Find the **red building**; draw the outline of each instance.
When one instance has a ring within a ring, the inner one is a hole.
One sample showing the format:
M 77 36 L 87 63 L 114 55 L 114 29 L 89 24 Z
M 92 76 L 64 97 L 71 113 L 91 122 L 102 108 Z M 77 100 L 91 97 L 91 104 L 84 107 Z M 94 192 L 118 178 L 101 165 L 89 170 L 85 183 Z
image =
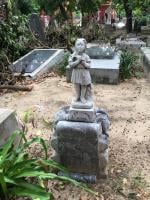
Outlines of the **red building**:
M 106 1 L 106 3 L 101 5 L 98 11 L 98 21 L 101 23 L 105 23 L 106 22 L 109 17 L 110 19 L 109 13 L 111 16 L 111 6 L 112 2 L 110 1 Z

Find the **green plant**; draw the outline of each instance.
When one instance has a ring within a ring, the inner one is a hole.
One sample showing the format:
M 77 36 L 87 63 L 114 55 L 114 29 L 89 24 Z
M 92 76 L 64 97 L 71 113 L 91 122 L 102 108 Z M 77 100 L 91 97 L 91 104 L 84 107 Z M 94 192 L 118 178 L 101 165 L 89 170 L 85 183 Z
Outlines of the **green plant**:
M 6 66 L 12 62 L 17 59 L 21 56 L 28 52 L 28 51 L 31 47 L 31 43 L 32 45 L 34 40 L 32 37 L 27 25 L 28 20 L 26 16 L 22 15 L 18 15 L 20 16 L 13 16 L 7 21 L 1 21 L 0 24 L 0 66 Z
M 127 50 L 124 50 L 121 55 L 120 66 L 120 78 L 123 80 L 127 78 L 131 78 L 134 74 L 134 65 L 137 58 L 133 53 Z
M 66 53 L 63 61 L 58 67 L 58 70 L 57 71 L 60 76 L 67 74 L 66 73 L 66 68 L 68 64 L 68 61 L 69 55 L 70 54 Z
M 32 111 L 28 110 L 30 111 L 26 111 L 24 114 L 23 118 L 23 122 L 26 124 L 32 121 L 33 118 L 34 120 L 34 115 Z
M 53 161 L 48 159 L 47 146 L 44 140 L 40 138 L 34 138 L 28 142 L 26 139 L 24 133 L 16 131 L 11 136 L 8 140 L 6 144 L 0 149 L 0 199 L 6 200 L 13 197 L 19 196 L 24 196 L 29 197 L 33 199 L 46 200 L 53 199 L 53 194 L 46 191 L 46 180 L 51 180 L 56 179 L 64 181 L 68 181 L 94 194 L 97 194 L 88 188 L 84 185 L 76 181 L 66 177 L 60 176 L 52 172 L 52 169 L 57 169 L 66 172 L 65 168 L 59 164 Z M 45 158 L 31 158 L 29 154 L 26 150 L 29 146 L 35 142 L 40 143 L 44 150 L 45 154 Z M 14 148 L 14 142 L 17 136 L 20 135 L 24 142 Z

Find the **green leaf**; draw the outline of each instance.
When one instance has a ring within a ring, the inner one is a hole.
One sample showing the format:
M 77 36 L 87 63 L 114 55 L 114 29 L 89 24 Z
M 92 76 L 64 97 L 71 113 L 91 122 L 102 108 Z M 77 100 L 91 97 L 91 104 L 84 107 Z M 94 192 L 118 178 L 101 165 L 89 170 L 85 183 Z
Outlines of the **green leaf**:
M 32 184 L 31 184 L 24 182 L 19 182 L 19 186 L 16 186 L 9 190 L 10 194 L 12 195 L 23 196 L 29 197 L 33 199 L 46 200 L 52 200 L 53 198 L 53 197 L 52 193 L 49 193 L 45 191 L 45 189 L 39 186 Z
M 15 176 L 19 173 L 20 173 L 25 170 L 30 169 L 32 169 L 33 170 L 37 165 L 36 159 L 32 159 L 30 160 L 25 160 L 21 162 L 16 163 L 16 164 L 9 168 L 9 172 L 8 170 L 7 174 L 10 178 L 11 177 Z
M 30 170 L 32 171 L 27 170 L 29 171 L 25 171 L 17 175 L 16 178 L 29 177 L 39 177 L 41 179 L 53 179 L 51 180 L 55 179 L 69 182 L 85 190 L 86 191 L 87 191 L 95 195 L 97 195 L 97 192 L 96 192 L 89 188 L 87 186 L 68 177 L 63 176 L 59 176 L 53 173 L 46 173 L 42 171 L 38 171 Z
M 43 165 L 46 166 L 52 167 L 52 168 L 60 170 L 65 172 L 69 172 L 69 170 L 62 165 L 52 160 L 47 160 L 41 159 L 38 161 L 43 167 Z
M 14 141 L 16 138 L 19 133 L 20 135 L 20 131 L 15 131 L 10 137 L 6 143 L 3 147 L 1 154 L 2 157 L 0 161 L 0 165 L 4 162 L 7 157 L 9 151 L 12 146 Z
M 6 200 L 7 198 L 7 193 L 8 195 L 6 183 L 4 177 L 3 171 L 1 169 L 0 172 L 0 185 L 4 194 Z

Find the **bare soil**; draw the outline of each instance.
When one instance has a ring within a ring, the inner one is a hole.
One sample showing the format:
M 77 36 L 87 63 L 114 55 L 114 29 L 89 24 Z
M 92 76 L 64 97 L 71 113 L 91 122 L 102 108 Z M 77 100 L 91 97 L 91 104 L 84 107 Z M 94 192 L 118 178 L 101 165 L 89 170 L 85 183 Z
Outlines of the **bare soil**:
M 64 200 L 122 200 L 129 199 L 146 200 L 150 199 L 150 83 L 145 79 L 138 80 L 133 78 L 117 85 L 94 85 L 95 107 L 103 108 L 107 111 L 111 121 L 111 126 L 109 131 L 110 135 L 109 140 L 110 141 L 109 148 L 109 174 L 107 180 L 101 180 L 96 184 L 88 186 L 99 192 L 99 196 L 94 196 L 75 187 L 69 184 L 60 183 L 55 181 L 49 183 L 49 189 L 54 193 L 55 199 Z M 18 115 L 23 120 L 28 112 L 31 114 L 27 124 L 28 128 L 27 138 L 31 138 L 34 136 L 39 136 L 49 140 L 52 135 L 52 130 L 46 121 L 48 122 L 53 121 L 55 113 L 59 110 L 60 107 L 70 104 L 73 94 L 71 84 L 66 83 L 65 77 L 49 77 L 43 80 L 33 83 L 34 87 L 31 92 L 21 92 L 3 93 L 0 97 L 0 107 L 15 109 Z M 33 154 L 38 155 L 40 152 L 40 148 L 36 147 L 29 149 Z M 49 154 L 52 155 L 52 150 L 50 147 Z

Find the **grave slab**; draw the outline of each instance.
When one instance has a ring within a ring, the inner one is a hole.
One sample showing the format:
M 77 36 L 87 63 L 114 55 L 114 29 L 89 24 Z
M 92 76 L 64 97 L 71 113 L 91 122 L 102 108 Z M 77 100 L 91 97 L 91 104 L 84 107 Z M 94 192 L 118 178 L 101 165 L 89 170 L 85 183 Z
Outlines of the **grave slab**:
M 64 57 L 64 50 L 60 49 L 35 49 L 33 50 L 24 56 L 13 63 L 12 66 L 13 71 L 16 72 L 21 73 L 19 72 L 24 72 L 24 76 L 28 76 L 34 78 L 35 78 L 40 75 L 47 72 L 49 70 L 53 68 L 57 65 L 63 61 Z
M 148 26 L 141 26 L 141 33 L 145 35 L 145 34 L 149 35 L 150 33 L 150 25 L 146 25 Z
M 130 37 L 132 38 L 124 38 L 126 39 L 118 38 L 116 40 L 116 46 L 120 47 L 122 49 L 127 49 L 125 48 L 132 49 L 140 49 L 142 47 L 146 47 L 146 43 L 139 39 L 140 38 L 134 37 Z
M 99 83 L 114 84 L 118 84 L 119 78 L 119 74 L 120 58 L 120 54 L 118 53 L 116 53 L 112 59 L 91 59 L 91 65 L 90 72 L 93 84 L 94 83 Z M 71 82 L 71 79 L 72 69 L 69 68 L 69 66 L 67 66 L 66 74 L 67 80 L 67 82 Z
M 144 47 L 140 49 L 142 50 L 141 51 L 143 56 L 142 57 L 142 61 L 146 74 L 146 75 L 149 79 L 150 75 L 150 47 Z
M 17 120 L 15 115 L 15 111 L 13 110 L 6 109 L 0 108 L 0 147 L 5 144 L 7 140 L 12 133 L 17 130 L 20 130 L 20 128 Z

